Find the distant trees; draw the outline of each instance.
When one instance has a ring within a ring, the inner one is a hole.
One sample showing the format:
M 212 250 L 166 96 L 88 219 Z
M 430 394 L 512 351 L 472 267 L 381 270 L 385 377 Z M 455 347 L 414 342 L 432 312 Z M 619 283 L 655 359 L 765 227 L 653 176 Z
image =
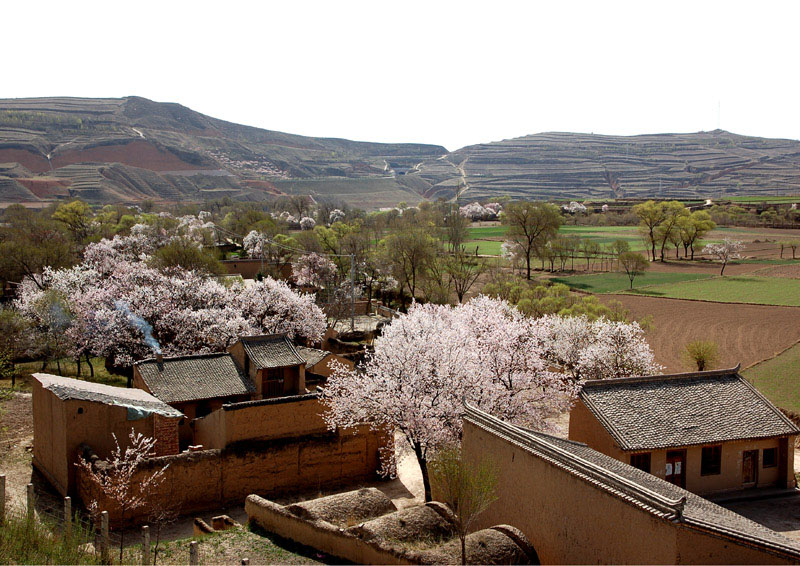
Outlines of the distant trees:
M 509 226 L 507 234 L 508 240 L 517 246 L 525 262 L 527 279 L 531 278 L 531 260 L 536 254 L 536 249 L 543 249 L 550 240 L 555 237 L 561 224 L 562 220 L 558 207 L 549 203 L 531 202 L 509 203 L 504 209 L 503 222 Z
M 640 222 L 640 227 L 643 237 L 650 247 L 651 254 L 650 259 L 655 262 L 656 247 L 656 243 L 658 239 L 657 232 L 657 228 L 664 220 L 666 216 L 663 205 L 651 200 L 644 203 L 636 205 L 632 208 L 633 213 L 636 215 Z
M 696 366 L 698 371 L 711 370 L 718 359 L 718 347 L 716 342 L 708 340 L 696 340 L 686 344 L 684 351 L 684 358 L 687 364 L 691 367 Z
M 684 248 L 684 257 L 687 257 L 687 251 L 691 251 L 690 259 L 694 260 L 695 247 L 705 236 L 709 232 L 716 228 L 716 224 L 706 211 L 699 210 L 693 212 L 689 215 L 680 217 L 677 225 L 682 243 Z
M 732 260 L 741 258 L 740 252 L 743 250 L 743 245 L 741 241 L 729 239 L 725 239 L 722 243 L 706 245 L 703 249 L 703 253 L 710 255 L 721 262 L 721 268 L 720 275 L 724 275 L 724 270 L 728 262 Z
M 627 251 L 619 254 L 618 259 L 620 265 L 627 275 L 630 281 L 630 289 L 633 289 L 634 278 L 646 272 L 649 267 L 649 263 L 646 258 L 640 253 Z

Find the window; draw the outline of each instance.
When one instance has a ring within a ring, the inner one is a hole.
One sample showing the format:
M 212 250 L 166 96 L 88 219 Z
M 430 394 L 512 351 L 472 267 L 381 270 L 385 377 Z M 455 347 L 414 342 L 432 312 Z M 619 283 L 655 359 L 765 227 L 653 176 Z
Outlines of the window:
M 632 466 L 641 470 L 645 472 L 650 473 L 651 467 L 651 453 L 643 453 L 639 454 L 635 454 L 631 455 L 630 462 Z
M 721 473 L 721 445 L 716 446 L 702 447 L 701 472 L 701 476 L 712 475 L 717 475 Z
M 762 454 L 762 466 L 765 468 L 775 467 L 777 464 L 777 448 L 770 448 L 768 449 L 763 449 Z

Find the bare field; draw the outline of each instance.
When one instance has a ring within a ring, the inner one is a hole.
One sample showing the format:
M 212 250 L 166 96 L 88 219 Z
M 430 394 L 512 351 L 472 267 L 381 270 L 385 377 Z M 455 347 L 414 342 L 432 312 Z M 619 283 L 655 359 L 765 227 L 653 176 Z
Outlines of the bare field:
M 657 362 L 665 366 L 664 371 L 670 373 L 691 370 L 682 362 L 682 351 L 687 343 L 696 340 L 714 340 L 719 346 L 720 359 L 717 367 L 732 367 L 739 363 L 746 367 L 770 357 L 799 341 L 800 337 L 800 308 L 789 307 L 718 303 L 619 294 L 598 296 L 602 301 L 617 300 L 630 310 L 633 318 L 640 319 L 648 315 L 653 316 L 653 329 L 648 332 L 647 338 L 655 353 Z
M 768 277 L 787 278 L 796 279 L 800 278 L 800 261 L 796 264 L 772 266 L 760 269 L 756 275 Z

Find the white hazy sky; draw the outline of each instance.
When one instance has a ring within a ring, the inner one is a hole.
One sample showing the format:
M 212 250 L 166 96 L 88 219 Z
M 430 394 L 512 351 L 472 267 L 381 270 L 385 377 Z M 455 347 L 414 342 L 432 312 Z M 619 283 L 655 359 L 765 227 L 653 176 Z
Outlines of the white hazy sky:
M 373 141 L 435 143 L 453 150 L 465 145 L 554 130 L 616 134 L 699 131 L 720 128 L 743 134 L 800 139 L 798 49 L 800 2 L 649 2 L 510 2 L 487 0 L 478 3 L 433 1 L 308 2 L 287 0 L 278 2 L 199 1 L 64 2 L 4 1 L 1 10 L 3 52 L 0 97 L 76 96 L 95 97 L 143 96 L 158 101 L 175 102 L 228 121 L 299 134 Z

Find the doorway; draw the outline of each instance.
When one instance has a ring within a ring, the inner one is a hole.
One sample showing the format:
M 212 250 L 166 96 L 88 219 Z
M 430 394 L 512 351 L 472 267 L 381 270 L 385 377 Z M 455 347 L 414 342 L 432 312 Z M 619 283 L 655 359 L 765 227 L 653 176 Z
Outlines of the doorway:
M 666 461 L 665 480 L 680 487 L 685 487 L 685 478 L 686 450 L 676 450 L 674 451 L 668 451 L 666 457 Z
M 742 468 L 742 474 L 743 488 L 756 487 L 758 478 L 758 450 L 743 451 Z

